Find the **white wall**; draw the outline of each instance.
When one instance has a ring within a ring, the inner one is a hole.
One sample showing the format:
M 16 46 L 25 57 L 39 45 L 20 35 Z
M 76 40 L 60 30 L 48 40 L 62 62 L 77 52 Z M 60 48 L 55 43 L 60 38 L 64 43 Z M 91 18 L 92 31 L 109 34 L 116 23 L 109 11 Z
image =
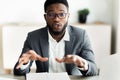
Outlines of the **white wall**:
M 3 69 L 3 58 L 2 55 L 3 57 L 2 52 L 2 38 L 0 38 L 0 73 L 2 73 Z M 2 28 L 0 24 L 0 37 L 2 37 Z
M 113 7 L 114 5 L 113 10 L 113 23 L 112 21 L 113 27 L 113 31 L 112 38 L 112 42 L 113 46 L 112 44 L 113 48 L 113 52 L 116 53 L 120 53 L 120 30 L 119 32 L 120 28 L 120 1 L 119 0 L 115 0 L 114 2 L 113 0 Z
M 44 11 L 42 10 L 44 9 L 43 6 L 45 0 L 0 0 L 0 23 L 6 23 L 11 22 L 9 23 L 13 22 L 11 23 L 19 22 L 19 23 L 23 22 L 28 23 L 30 22 L 35 23 L 33 22 L 38 23 L 45 23 L 43 15 Z M 101 21 L 105 22 L 106 23 L 111 23 L 112 17 L 111 13 L 112 9 L 112 0 L 78 0 L 72 1 L 74 0 L 68 0 L 68 1 L 70 5 L 70 11 L 71 15 L 70 22 L 72 23 L 76 23 L 78 21 L 77 16 L 77 11 L 80 9 L 85 8 L 89 8 L 90 10 L 90 15 L 88 17 L 88 22 Z
M 43 12 L 44 14 L 43 9 L 43 2 L 46 0 L 0 0 L 0 23 L 13 22 L 13 23 L 16 22 L 34 22 L 32 23 L 37 22 L 41 22 L 45 21 L 43 19 Z
M 120 53 L 120 30 L 119 32 L 120 28 L 120 24 L 119 22 L 119 26 L 117 30 L 117 38 L 116 43 L 117 41 L 117 46 L 116 50 L 118 51 L 115 52 Z M 120 21 L 120 20 L 119 19 L 119 21 Z
M 73 4 L 73 0 L 69 0 L 70 6 L 70 11 L 72 15 L 71 16 L 71 23 L 72 21 L 72 20 L 76 22 L 77 22 L 77 13 L 76 13 L 79 9 L 88 8 L 90 9 L 90 13 L 88 17 L 88 22 L 103 21 L 101 22 L 110 23 L 112 22 L 112 16 L 113 18 L 112 13 L 112 9 L 113 5 L 112 4 L 112 0 L 75 0 Z
M 115 49 L 117 49 L 117 53 L 120 53 L 120 1 L 119 0 L 117 1 L 118 3 L 118 12 L 117 10 L 118 15 L 118 19 L 117 30 L 117 35 L 116 44 L 117 48 Z

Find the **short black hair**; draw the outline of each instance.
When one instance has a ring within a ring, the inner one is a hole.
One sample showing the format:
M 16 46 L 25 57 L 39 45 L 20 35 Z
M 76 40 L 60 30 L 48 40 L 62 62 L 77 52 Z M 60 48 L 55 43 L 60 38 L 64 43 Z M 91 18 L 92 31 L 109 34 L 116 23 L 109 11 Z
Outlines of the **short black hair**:
M 67 0 L 46 0 L 44 6 L 44 11 L 46 12 L 48 6 L 52 4 L 59 3 L 60 3 L 64 4 L 67 8 L 68 10 L 69 8 L 69 6 Z

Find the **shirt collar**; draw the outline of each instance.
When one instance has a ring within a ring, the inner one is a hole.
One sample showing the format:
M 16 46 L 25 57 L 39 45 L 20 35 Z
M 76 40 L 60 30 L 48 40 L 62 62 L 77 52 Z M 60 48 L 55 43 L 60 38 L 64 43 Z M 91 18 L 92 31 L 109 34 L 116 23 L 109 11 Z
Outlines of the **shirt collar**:
M 65 41 L 70 41 L 70 37 L 67 26 L 66 29 L 65 34 L 61 40 L 62 42 L 62 40 Z M 55 38 L 54 40 L 50 33 L 48 28 L 48 36 L 49 40 L 56 41 Z

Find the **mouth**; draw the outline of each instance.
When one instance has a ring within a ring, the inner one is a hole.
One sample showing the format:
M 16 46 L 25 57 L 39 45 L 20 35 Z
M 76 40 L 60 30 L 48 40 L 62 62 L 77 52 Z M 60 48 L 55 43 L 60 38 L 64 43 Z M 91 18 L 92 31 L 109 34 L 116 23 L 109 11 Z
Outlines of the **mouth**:
M 58 27 L 63 26 L 59 23 L 53 23 L 53 25 L 54 27 Z
M 62 28 L 62 24 L 60 23 L 53 23 L 53 28 L 56 30 L 61 30 Z

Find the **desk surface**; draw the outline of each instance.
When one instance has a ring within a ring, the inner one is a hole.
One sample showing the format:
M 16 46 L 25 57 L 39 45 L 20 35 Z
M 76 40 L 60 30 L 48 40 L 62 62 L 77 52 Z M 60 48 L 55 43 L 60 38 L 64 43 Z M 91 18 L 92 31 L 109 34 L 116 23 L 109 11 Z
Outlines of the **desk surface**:
M 98 76 L 87 77 L 77 76 L 69 76 L 70 78 L 70 80 L 98 80 Z M 0 74 L 0 77 L 5 78 L 9 78 L 21 80 L 25 80 L 25 77 L 23 76 L 15 76 L 11 74 Z

